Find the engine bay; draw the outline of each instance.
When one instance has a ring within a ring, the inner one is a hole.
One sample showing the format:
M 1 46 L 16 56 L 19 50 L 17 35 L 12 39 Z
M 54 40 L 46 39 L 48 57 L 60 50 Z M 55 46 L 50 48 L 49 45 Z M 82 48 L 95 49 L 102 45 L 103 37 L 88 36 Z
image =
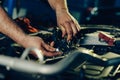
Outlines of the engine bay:
M 38 36 L 40 37 L 48 44 L 53 41 L 55 42 L 54 46 L 56 49 L 56 51 L 60 51 L 64 54 L 58 56 L 50 57 L 46 57 L 41 55 L 39 55 L 43 57 L 36 58 L 33 56 L 29 54 L 30 50 L 36 50 L 33 48 L 25 49 L 21 46 L 2 34 L 0 38 L 1 42 L 1 46 L 0 50 L 1 54 L 0 63 L 2 71 L 0 73 L 3 77 L 10 76 L 10 78 L 15 79 L 14 75 L 11 77 L 10 73 L 14 74 L 18 74 L 16 78 L 21 74 L 21 78 L 27 76 L 27 78 L 30 78 L 30 80 L 80 80 L 107 80 L 117 80 L 119 79 L 118 75 L 119 76 L 120 52 L 119 48 L 120 48 L 119 44 L 120 38 L 119 40 L 120 34 L 120 29 L 110 25 L 81 25 L 81 30 L 72 40 L 68 42 L 66 41 L 66 37 L 64 38 L 61 37 L 62 33 L 61 32 L 58 28 L 54 27 L 49 29 L 43 30 L 41 30 L 37 32 L 29 34 L 30 35 L 34 36 Z M 5 61 L 7 58 L 10 62 Z M 1 77 L 0 76 L 1 80 L 5 80 Z M 26 80 L 26 78 L 23 78 L 23 80 Z M 31 65 L 32 67 L 27 67 Z M 36 70 L 34 69 L 32 68 L 36 68 Z M 37 72 L 37 68 L 39 68 L 38 70 Z

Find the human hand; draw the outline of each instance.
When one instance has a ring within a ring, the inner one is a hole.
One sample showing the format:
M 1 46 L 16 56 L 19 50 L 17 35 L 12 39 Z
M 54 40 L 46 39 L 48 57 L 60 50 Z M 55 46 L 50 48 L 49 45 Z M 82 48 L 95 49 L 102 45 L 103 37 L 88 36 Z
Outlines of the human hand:
M 63 9 L 61 10 L 56 10 L 57 23 L 60 28 L 62 31 L 62 37 L 64 37 L 67 33 L 67 41 L 71 40 L 73 36 L 75 36 L 80 30 L 80 26 L 77 21 L 67 10 Z
M 32 47 L 34 47 L 40 49 L 42 51 L 43 55 L 50 57 L 59 55 L 62 53 L 60 52 L 56 52 L 55 48 L 53 48 L 53 47 L 46 44 L 40 37 L 34 36 L 27 36 L 23 43 L 23 47 L 27 48 Z M 33 55 L 35 55 L 34 53 Z

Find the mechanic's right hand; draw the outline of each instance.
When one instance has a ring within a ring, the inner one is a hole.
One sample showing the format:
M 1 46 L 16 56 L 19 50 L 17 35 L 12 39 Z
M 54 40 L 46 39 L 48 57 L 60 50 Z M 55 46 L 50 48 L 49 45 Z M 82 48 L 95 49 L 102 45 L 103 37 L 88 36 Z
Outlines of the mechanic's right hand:
M 33 47 L 40 49 L 42 51 L 43 55 L 50 57 L 59 55 L 62 53 L 60 52 L 56 52 L 55 48 L 54 48 L 51 46 L 46 44 L 43 40 L 44 39 L 39 38 L 41 37 L 33 36 L 27 36 L 24 40 L 24 41 L 22 45 L 22 46 L 26 48 Z M 34 55 L 34 54 L 33 53 L 33 55 Z

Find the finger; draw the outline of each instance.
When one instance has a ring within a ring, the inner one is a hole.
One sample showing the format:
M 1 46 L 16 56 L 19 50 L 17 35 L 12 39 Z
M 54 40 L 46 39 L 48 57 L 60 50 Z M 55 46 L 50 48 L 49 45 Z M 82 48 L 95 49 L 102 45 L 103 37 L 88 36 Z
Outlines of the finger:
M 73 21 L 69 24 L 71 24 L 71 27 L 73 31 L 73 32 L 74 37 L 77 33 L 78 32 L 77 27 Z
M 42 51 L 44 55 L 49 57 L 56 56 L 61 54 L 61 52 L 49 52 L 44 50 Z
M 52 46 L 53 47 L 55 43 L 53 40 L 51 43 L 50 41 L 50 46 Z
M 75 20 L 75 24 L 78 31 L 82 30 L 81 29 L 81 28 L 78 22 L 76 21 Z
M 44 55 L 49 57 L 56 56 L 62 54 L 61 52 L 55 52 L 57 51 L 52 52 L 54 51 L 50 52 L 52 51 L 48 51 L 43 47 L 41 47 L 41 50 Z
M 53 47 L 46 44 L 47 43 L 42 43 L 42 47 L 48 51 L 53 52 L 55 51 L 55 47 L 54 49 Z
M 65 22 L 64 26 L 67 33 L 67 41 L 71 40 L 72 38 L 73 31 L 69 22 L 67 22 L 69 21 Z
M 72 16 L 71 17 L 72 19 L 77 28 L 78 31 L 82 30 L 81 29 L 79 24 L 77 20 Z
M 40 49 L 45 56 L 51 56 L 49 57 L 60 55 L 62 53 L 60 52 L 56 52 L 56 49 L 50 46 L 43 42 L 42 43 Z
M 62 36 L 63 38 L 66 34 L 66 31 L 64 27 L 64 26 L 61 25 L 59 26 L 62 32 Z

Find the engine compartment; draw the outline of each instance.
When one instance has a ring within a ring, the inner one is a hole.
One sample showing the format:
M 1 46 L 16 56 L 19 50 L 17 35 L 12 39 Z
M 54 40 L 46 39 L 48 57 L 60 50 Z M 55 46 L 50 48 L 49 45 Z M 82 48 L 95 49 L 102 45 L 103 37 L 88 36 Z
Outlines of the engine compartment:
M 59 68 L 64 66 L 65 68 L 64 70 L 60 69 L 59 72 L 54 73 L 49 76 L 43 73 L 35 74 L 32 73 L 26 74 L 24 76 L 28 76 L 26 77 L 31 79 L 30 80 L 54 80 L 84 80 L 89 79 L 96 80 L 108 80 L 119 79 L 118 74 L 119 76 L 119 67 L 120 61 L 119 59 L 120 55 L 119 45 L 120 29 L 116 28 L 115 26 L 105 25 L 81 25 L 81 31 L 69 42 L 66 41 L 66 37 L 64 38 L 61 37 L 61 31 L 58 29 L 54 27 L 55 28 L 44 30 L 37 32 L 29 34 L 33 36 L 38 36 L 42 38 L 46 43 L 50 44 L 51 41 L 54 41 L 55 43 L 54 47 L 59 51 L 61 51 L 63 54 L 59 56 L 49 57 L 42 56 L 44 57 L 44 59 L 42 63 L 46 65 L 50 65 L 50 66 L 55 64 L 57 68 L 57 64 L 59 64 L 63 61 L 66 62 L 65 65 L 61 65 Z M 1 35 L 1 43 L 3 43 L 3 45 L 1 44 L 0 52 L 6 56 L 8 56 L 12 58 L 16 57 L 18 58 L 18 62 L 25 49 L 24 48 L 17 44 L 13 41 L 7 37 L 6 37 L 3 35 Z M 27 53 L 26 57 L 28 57 L 24 60 L 27 60 L 26 63 L 32 60 L 33 61 L 38 64 L 40 64 L 39 60 L 31 55 Z M 5 76 L 7 75 L 3 73 L 9 72 L 13 72 L 19 74 L 21 74 L 21 71 L 19 73 L 19 69 L 17 72 L 17 68 L 14 72 L 14 67 L 10 70 L 3 68 L 7 71 L 0 72 L 0 74 Z M 105 41 L 106 35 L 108 35 L 114 39 L 113 45 L 109 45 L 108 41 Z M 101 33 L 99 32 L 103 32 L 105 33 L 105 37 L 100 40 L 99 34 Z M 73 63 L 71 60 L 71 65 L 68 66 L 67 63 L 69 63 L 69 58 L 70 59 L 73 59 Z M 23 72 L 21 76 L 22 76 L 23 78 L 24 70 L 22 72 Z M 7 41 L 10 40 L 10 42 L 6 44 Z M 73 55 L 75 54 L 76 56 L 74 57 Z M 12 74 L 12 78 L 13 80 L 13 76 Z M 68 61 L 64 61 L 66 60 L 68 60 Z M 7 77 L 9 75 L 8 73 Z

